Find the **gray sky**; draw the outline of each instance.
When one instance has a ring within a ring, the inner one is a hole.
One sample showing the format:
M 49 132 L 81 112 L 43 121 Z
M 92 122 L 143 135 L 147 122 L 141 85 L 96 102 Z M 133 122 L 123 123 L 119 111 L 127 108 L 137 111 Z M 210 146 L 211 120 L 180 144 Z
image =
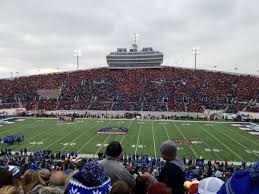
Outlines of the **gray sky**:
M 0 0 L 0 78 L 10 77 L 10 72 L 21 75 L 36 74 L 39 68 L 39 73 L 66 70 L 72 70 L 76 68 L 76 60 L 72 53 L 75 48 L 80 48 L 85 52 L 80 59 L 81 69 L 106 66 L 105 55 L 119 47 L 130 47 L 133 41 L 131 37 L 134 32 L 140 33 L 139 47 L 151 47 L 164 53 L 164 65 L 180 67 L 193 67 L 194 61 L 192 50 L 194 46 L 200 46 L 200 54 L 198 58 L 198 68 L 213 69 L 216 65 L 218 70 L 233 71 L 237 67 L 239 72 L 259 75 L 259 1 L 255 0 L 135 0 L 126 1 L 118 0 L 33 0 Z

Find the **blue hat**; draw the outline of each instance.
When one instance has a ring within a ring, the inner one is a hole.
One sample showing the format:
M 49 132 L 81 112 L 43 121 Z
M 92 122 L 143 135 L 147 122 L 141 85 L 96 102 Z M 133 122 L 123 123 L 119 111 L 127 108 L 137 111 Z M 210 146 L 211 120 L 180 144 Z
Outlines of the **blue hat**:
M 250 176 L 254 182 L 255 182 L 259 183 L 259 161 L 254 164 L 253 165 L 250 172 Z
M 104 170 L 102 166 L 98 163 L 95 161 L 89 161 L 84 165 L 83 169 L 74 175 L 71 179 L 68 185 L 67 189 L 68 193 L 77 194 L 82 194 L 80 193 L 89 194 L 108 194 L 111 187 L 111 179 L 107 176 L 104 174 Z
M 259 179 L 259 161 L 252 166 L 252 167 L 251 171 L 243 170 L 240 171 L 234 174 L 222 187 L 218 194 L 226 194 L 230 193 L 241 194 L 258 194 L 259 188 L 259 183 L 258 185 Z
M 69 170 L 68 168 L 65 172 L 66 175 L 69 175 L 72 171 L 73 173 L 73 170 L 69 168 Z
M 38 168 L 36 164 L 32 163 L 33 164 L 29 165 L 28 169 L 33 170 L 38 170 Z

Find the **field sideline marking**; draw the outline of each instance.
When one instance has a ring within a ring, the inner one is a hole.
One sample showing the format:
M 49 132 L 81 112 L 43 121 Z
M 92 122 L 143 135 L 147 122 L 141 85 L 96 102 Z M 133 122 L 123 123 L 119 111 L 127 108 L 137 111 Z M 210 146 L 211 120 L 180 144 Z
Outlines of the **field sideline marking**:
M 227 121 L 210 121 L 194 120 L 188 120 L 187 122 L 193 122 L 210 123 L 227 123 L 232 124 L 234 123 L 239 124 L 237 123 L 241 123 L 243 122 Z M 128 119 L 120 119 L 104 118 L 78 118 L 76 119 L 83 120 L 118 120 L 116 121 L 122 120 L 120 121 L 125 120 L 130 120 Z M 152 119 L 141 119 L 141 121 L 157 121 L 162 122 L 160 121 L 176 122 L 185 122 L 187 121 L 185 120 L 172 120 L 160 119 L 156 120 Z M 27 119 L 33 119 L 37 120 L 36 119 L 40 120 L 49 119 L 56 119 L 58 118 L 53 118 L 39 117 L 35 118 L 29 117 L 24 117 Z M 23 117 L 16 117 L 19 118 L 25 118 Z M 124 111 L 127 112 L 129 111 Z M 138 121 L 140 120 L 135 120 Z
M 121 145 L 126 135 L 123 135 L 122 139 L 121 139 L 120 143 Z M 129 129 L 131 125 L 133 120 L 131 120 L 129 124 L 128 129 L 129 131 Z M 130 132 L 128 132 L 128 133 L 129 133 Z
M 135 151 L 135 155 L 136 155 L 139 141 L 140 133 L 142 126 L 142 124 L 140 122 L 139 133 L 138 134 L 136 147 Z
M 152 128 L 153 138 L 153 142 L 154 148 L 155 158 L 157 156 L 156 149 L 156 147 L 154 135 L 154 131 L 153 122 L 152 123 Z
M 233 141 L 235 142 L 244 148 L 248 150 L 251 150 L 248 148 L 244 145 L 240 143 L 234 139 L 230 136 L 225 134 L 219 130 L 217 131 L 219 132 L 225 136 L 229 138 Z M 253 152 L 253 154 L 256 154 L 254 155 L 259 156 L 258 154 Z M 217 130 L 217 128 L 213 127 L 213 128 Z M 227 129 L 228 129 L 228 128 L 227 127 Z
M 230 148 L 227 146 L 216 137 L 207 130 L 201 125 L 199 125 L 201 128 L 202 129 L 217 141 L 222 145 L 225 147 L 234 154 L 240 159 L 242 160 L 240 161 L 246 161 L 236 153 Z
M 174 122 L 174 125 L 176 128 L 186 141 L 187 141 L 187 139 L 180 130 Z M 195 155 L 197 158 L 198 156 L 196 152 L 195 152 L 191 145 L 189 145 L 189 146 Z

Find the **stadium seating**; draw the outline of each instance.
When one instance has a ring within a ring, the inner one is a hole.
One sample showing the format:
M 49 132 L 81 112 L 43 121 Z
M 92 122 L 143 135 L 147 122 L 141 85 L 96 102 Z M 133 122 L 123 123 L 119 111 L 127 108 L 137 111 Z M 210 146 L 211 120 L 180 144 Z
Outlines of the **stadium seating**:
M 74 193 L 65 191 L 71 187 L 71 183 L 75 182 L 76 175 L 83 171 L 82 176 L 89 177 L 90 173 L 96 173 L 96 168 L 100 173 L 104 169 L 93 159 L 79 158 L 78 154 L 74 152 L 70 153 L 54 152 L 48 150 L 31 153 L 27 153 L 27 149 L 23 149 L 19 152 L 12 152 L 6 149 L 0 151 L 0 193 L 56 193 L 60 194 L 65 193 Z M 185 189 L 191 193 L 186 183 L 196 180 L 197 186 L 207 177 L 216 177 L 221 180 L 222 184 L 216 189 L 219 190 L 224 182 L 231 180 L 230 177 L 234 177 L 240 173 L 246 173 L 245 180 L 238 180 L 238 183 L 247 185 L 243 189 L 255 191 L 258 191 L 258 184 L 249 183 L 253 181 L 246 181 L 250 176 L 257 181 L 259 180 L 258 172 L 259 162 L 256 163 L 248 167 L 244 161 L 241 165 L 234 166 L 232 162 L 207 161 L 206 166 L 203 158 L 182 158 L 182 164 L 185 168 L 184 173 L 186 182 L 184 184 Z M 149 185 L 149 194 L 152 183 L 149 179 L 145 179 L 147 170 L 155 178 L 159 176 L 161 171 L 161 167 L 165 165 L 165 161 L 158 157 L 154 157 L 146 155 L 130 155 L 124 154 L 116 165 L 123 165 L 128 172 L 132 177 L 136 177 L 134 186 L 129 194 L 140 193 L 146 194 L 148 192 L 141 192 L 140 178 L 146 189 Z M 96 175 L 89 179 L 87 183 L 90 185 L 89 189 L 96 189 L 96 180 L 101 174 Z M 103 160 L 104 155 L 100 152 L 99 156 L 99 160 Z M 215 188 L 215 185 L 208 186 L 208 190 Z M 234 185 L 234 189 L 239 188 L 238 185 Z M 95 166 L 86 166 L 90 164 L 95 164 Z M 157 193 L 156 190 L 150 193 Z M 91 170 L 89 174 L 87 169 Z M 257 192 L 248 192 L 252 194 Z M 13 192 L 10 192 L 11 188 Z M 91 191 L 90 193 L 95 193 Z M 80 192 L 84 193 L 88 192 Z
M 169 67 L 165 67 L 160 69 L 109 70 L 105 68 L 68 72 L 21 77 L 13 79 L 4 79 L 0 80 L 1 91 L 0 96 L 0 108 L 10 108 L 25 107 L 29 110 L 39 109 L 50 110 L 62 109 L 67 110 L 75 109 L 82 110 L 115 110 L 158 111 L 189 112 L 202 112 L 206 109 L 223 110 L 234 113 L 240 110 L 244 110 L 258 112 L 259 108 L 256 105 L 250 106 L 251 100 L 258 98 L 259 88 L 259 78 L 254 76 L 230 74 L 219 72 L 214 72 L 202 70 L 196 70 Z M 60 91 L 58 99 L 44 98 L 38 92 L 39 89 L 51 89 Z

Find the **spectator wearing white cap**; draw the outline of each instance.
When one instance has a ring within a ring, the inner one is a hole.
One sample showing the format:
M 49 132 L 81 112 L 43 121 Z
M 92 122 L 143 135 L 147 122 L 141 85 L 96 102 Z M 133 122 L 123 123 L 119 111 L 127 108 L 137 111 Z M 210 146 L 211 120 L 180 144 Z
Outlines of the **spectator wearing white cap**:
M 203 179 L 200 181 L 199 180 L 198 193 L 201 194 L 217 194 L 217 193 L 220 189 L 221 187 L 224 183 L 225 182 L 220 179 L 215 177 L 210 177 Z

